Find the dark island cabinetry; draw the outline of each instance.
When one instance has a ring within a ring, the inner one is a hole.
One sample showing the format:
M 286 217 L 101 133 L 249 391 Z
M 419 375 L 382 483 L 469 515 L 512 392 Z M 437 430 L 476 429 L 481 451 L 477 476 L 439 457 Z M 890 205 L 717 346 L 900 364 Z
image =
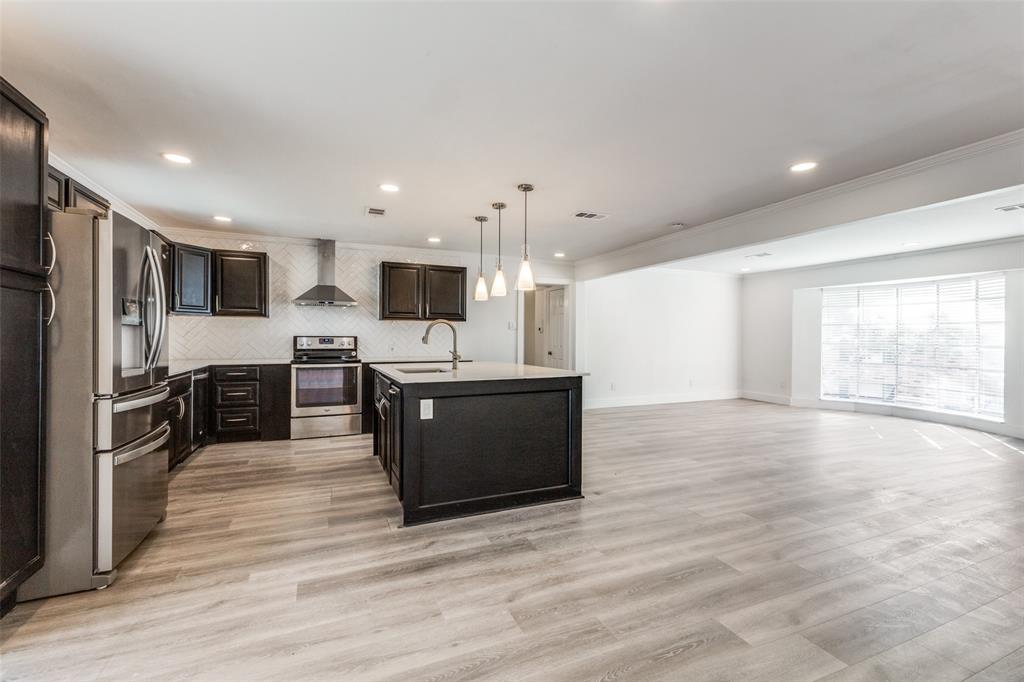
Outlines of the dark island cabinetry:
M 379 319 L 402 320 L 417 320 L 444 319 L 459 321 L 466 321 L 467 281 L 466 268 L 462 267 L 394 262 L 382 262 L 380 268 L 380 296 Z
M 438 371 L 436 379 L 419 367 L 404 373 L 401 365 L 380 365 L 375 371 L 375 404 L 374 452 L 403 505 L 403 522 L 407 525 L 527 505 L 581 497 L 582 445 L 582 378 L 571 372 L 534 367 L 533 378 L 519 378 L 523 371 L 506 363 L 475 363 L 453 374 L 448 370 Z

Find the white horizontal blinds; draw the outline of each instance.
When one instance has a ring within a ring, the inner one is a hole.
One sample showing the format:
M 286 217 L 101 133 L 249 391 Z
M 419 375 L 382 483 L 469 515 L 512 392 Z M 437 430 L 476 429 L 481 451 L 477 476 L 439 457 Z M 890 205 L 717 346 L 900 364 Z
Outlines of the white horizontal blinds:
M 1003 414 L 1003 359 L 1005 340 L 1005 276 L 998 275 L 893 285 L 823 290 L 821 397 L 878 402 L 1001 418 Z
M 823 291 L 822 316 L 822 370 L 821 379 L 823 396 L 847 399 L 854 399 L 858 394 L 858 362 L 859 354 L 858 331 L 859 315 L 858 311 L 859 291 L 855 289 L 827 289 Z

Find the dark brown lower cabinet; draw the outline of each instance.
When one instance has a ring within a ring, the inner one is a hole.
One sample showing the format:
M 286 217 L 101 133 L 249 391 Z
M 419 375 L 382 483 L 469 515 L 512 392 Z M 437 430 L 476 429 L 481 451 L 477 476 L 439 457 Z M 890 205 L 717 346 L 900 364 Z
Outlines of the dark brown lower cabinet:
M 44 279 L 0 268 L 0 428 L 0 549 L 0 612 L 13 606 L 16 588 L 41 567 L 44 559 L 45 459 L 44 433 L 46 318 L 50 300 Z
M 193 413 L 192 432 L 192 448 L 194 452 L 206 444 L 208 436 L 208 414 L 210 402 L 209 398 L 210 384 L 209 372 L 207 368 L 193 372 L 192 409 Z
M 167 419 L 171 429 L 168 469 L 173 469 L 190 455 L 192 451 L 192 394 L 191 373 L 169 379 L 170 393 L 167 402 Z
M 259 411 L 260 439 L 265 441 L 272 440 L 285 440 L 290 438 L 291 412 L 291 365 L 261 365 L 260 370 L 259 395 Z

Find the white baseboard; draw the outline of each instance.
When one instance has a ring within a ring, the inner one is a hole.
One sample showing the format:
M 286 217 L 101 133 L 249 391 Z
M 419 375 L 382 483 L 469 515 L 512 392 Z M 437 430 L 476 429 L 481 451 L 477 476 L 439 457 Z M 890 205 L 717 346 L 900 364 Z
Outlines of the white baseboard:
M 791 405 L 792 401 L 788 396 L 781 394 L 775 394 L 750 391 L 741 391 L 740 397 L 751 400 L 786 405 Z
M 737 390 L 726 390 L 724 391 L 705 391 L 689 393 L 658 394 L 652 395 L 629 396 L 589 399 L 584 396 L 584 409 L 593 409 L 677 403 L 717 400 L 735 399 L 741 397 Z

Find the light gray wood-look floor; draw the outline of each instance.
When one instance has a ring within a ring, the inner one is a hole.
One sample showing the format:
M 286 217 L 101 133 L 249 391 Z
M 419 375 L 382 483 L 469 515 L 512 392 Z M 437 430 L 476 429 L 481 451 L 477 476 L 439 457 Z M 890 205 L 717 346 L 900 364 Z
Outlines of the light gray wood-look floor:
M 584 499 L 410 528 L 399 528 L 399 507 L 370 452 L 369 437 L 213 446 L 175 472 L 167 521 L 126 563 L 117 582 L 106 590 L 20 604 L 2 622 L 2 679 L 153 679 L 536 680 L 628 679 L 647 680 L 1023 680 L 1024 661 L 1024 443 L 974 431 L 888 417 L 798 409 L 738 400 L 594 411 L 585 414 Z

